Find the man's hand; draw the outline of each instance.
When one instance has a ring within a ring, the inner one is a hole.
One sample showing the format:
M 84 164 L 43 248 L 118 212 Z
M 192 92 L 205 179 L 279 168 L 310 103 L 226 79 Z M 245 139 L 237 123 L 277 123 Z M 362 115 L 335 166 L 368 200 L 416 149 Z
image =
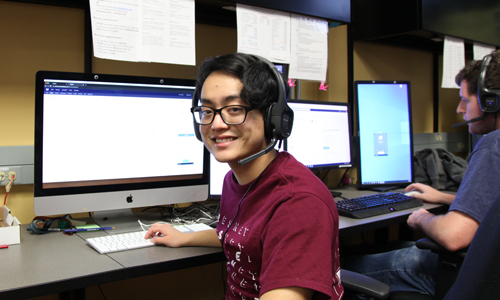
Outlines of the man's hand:
M 455 211 L 450 211 L 444 215 L 434 215 L 426 210 L 424 209 L 419 209 L 410 215 L 407 222 L 410 227 L 417 230 L 421 230 L 429 237 L 450 251 L 455 251 L 468 246 L 471 242 L 477 230 L 479 223 L 469 216 L 461 212 Z
M 425 220 L 426 221 L 434 216 L 433 214 L 422 208 L 418 210 L 413 212 L 412 212 L 407 221 L 408 226 L 416 230 L 422 230 L 421 224 L 423 224 Z
M 427 185 L 419 183 L 415 183 L 410 185 L 405 188 L 405 193 L 414 190 L 419 192 L 422 194 L 415 194 L 414 197 L 430 203 L 438 203 L 450 205 L 456 196 L 449 194 L 441 192 Z

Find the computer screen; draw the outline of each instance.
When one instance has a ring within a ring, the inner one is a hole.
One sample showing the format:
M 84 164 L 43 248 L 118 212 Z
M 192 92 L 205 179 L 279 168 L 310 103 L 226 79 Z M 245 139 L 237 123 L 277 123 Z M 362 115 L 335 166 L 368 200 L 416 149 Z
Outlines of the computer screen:
M 222 190 L 224 178 L 227 173 L 230 169 L 229 165 L 227 163 L 223 163 L 219 162 L 215 159 L 213 155 L 210 155 L 210 176 L 209 191 L 209 195 L 211 199 L 220 199 L 221 193 L 222 195 Z
M 41 71 L 36 75 L 35 118 L 35 150 L 34 209 L 36 215 L 54 215 L 84 212 L 109 213 L 116 210 L 206 200 L 208 194 L 209 158 L 204 146 L 195 136 L 190 110 L 195 81 L 178 79 Z
M 288 78 L 289 70 L 289 64 L 279 63 L 273 63 L 277 70 L 285 76 L 285 78 Z
M 409 185 L 413 180 L 413 149 L 412 128 L 410 82 L 404 81 L 355 81 L 355 98 L 357 110 L 358 132 L 359 143 L 357 148 L 359 160 L 358 171 L 358 187 L 363 188 L 386 190 Z
M 286 151 L 290 153 L 299 161 L 311 169 L 316 170 L 352 167 L 350 105 L 347 103 L 327 102 L 323 101 L 291 100 L 288 103 L 294 112 L 294 121 L 292 135 L 286 140 L 285 147 Z

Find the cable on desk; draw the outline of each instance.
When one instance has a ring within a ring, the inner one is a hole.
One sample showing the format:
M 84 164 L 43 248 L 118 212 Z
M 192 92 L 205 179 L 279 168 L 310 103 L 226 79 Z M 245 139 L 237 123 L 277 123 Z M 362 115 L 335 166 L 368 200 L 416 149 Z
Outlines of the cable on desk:
M 69 214 L 62 217 L 56 217 L 52 218 L 48 217 L 40 216 L 34 218 L 29 225 L 29 229 L 32 233 L 37 234 L 45 234 L 53 231 L 42 230 L 45 229 L 52 228 L 56 228 L 67 229 L 73 226 L 71 222 L 72 218 Z M 56 220 L 58 222 L 57 226 L 51 227 Z
M 210 226 L 217 223 L 218 219 L 219 210 L 220 202 L 214 204 L 210 204 L 210 200 L 202 203 L 193 203 L 188 207 L 180 209 L 172 206 L 168 208 L 167 214 L 162 214 L 161 220 L 173 225 L 186 225 L 200 223 L 204 223 Z

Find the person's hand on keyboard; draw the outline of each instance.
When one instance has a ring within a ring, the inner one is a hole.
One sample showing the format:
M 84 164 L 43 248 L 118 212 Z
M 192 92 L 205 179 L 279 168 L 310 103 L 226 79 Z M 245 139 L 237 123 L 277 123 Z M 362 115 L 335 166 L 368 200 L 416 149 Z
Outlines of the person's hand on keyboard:
M 186 236 L 187 234 L 180 231 L 176 229 L 172 226 L 168 224 L 164 224 L 156 223 L 151 226 L 148 230 L 145 236 L 145 239 L 151 239 L 151 242 L 157 244 L 163 244 L 169 247 L 179 247 L 184 246 L 187 242 L 188 237 Z
M 437 190 L 427 185 L 419 183 L 411 184 L 405 188 L 405 193 L 414 190 L 420 192 L 419 194 L 415 194 L 412 196 L 416 198 L 431 203 L 438 203 L 450 205 L 453 200 L 455 196 L 450 194 L 445 193 Z

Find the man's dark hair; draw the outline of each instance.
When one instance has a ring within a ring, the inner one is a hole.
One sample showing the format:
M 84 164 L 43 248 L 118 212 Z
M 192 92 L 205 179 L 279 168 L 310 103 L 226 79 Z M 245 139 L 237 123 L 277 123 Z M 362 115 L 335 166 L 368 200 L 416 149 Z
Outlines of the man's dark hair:
M 195 99 L 200 97 L 202 87 L 205 81 L 210 74 L 215 71 L 223 71 L 233 75 L 240 79 L 243 84 L 240 96 L 243 102 L 252 107 L 258 108 L 265 116 L 265 109 L 270 103 L 278 101 L 279 90 L 278 81 L 269 65 L 261 59 L 252 55 L 240 53 L 233 53 L 210 58 L 203 62 L 199 69 L 197 78 Z M 284 76 L 280 74 L 285 84 L 286 94 L 289 95 L 289 87 Z
M 467 81 L 468 85 L 468 94 L 477 94 L 478 86 L 477 84 L 482 60 L 473 60 L 468 63 L 455 77 L 455 82 L 460 86 L 463 80 Z M 485 81 L 485 87 L 491 89 L 500 89 L 500 49 L 491 53 L 492 57 L 487 68 L 486 76 Z

